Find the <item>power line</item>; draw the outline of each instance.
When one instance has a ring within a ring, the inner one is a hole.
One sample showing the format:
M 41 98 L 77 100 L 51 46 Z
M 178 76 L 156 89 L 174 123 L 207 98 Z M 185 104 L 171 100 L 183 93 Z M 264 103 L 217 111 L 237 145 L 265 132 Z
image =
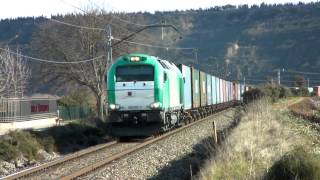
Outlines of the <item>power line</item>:
M 121 19 L 120 17 L 116 16 L 111 13 L 109 13 L 110 16 L 114 18 L 116 18 L 120 20 L 129 24 L 134 24 L 139 26 L 143 26 L 144 27 L 157 25 L 156 23 L 154 24 L 141 24 L 135 23 L 125 20 Z M 86 14 L 88 14 L 88 12 L 80 8 L 79 7 L 72 4 L 64 1 L 65 0 L 59 0 L 62 2 Z M 121 26 L 118 24 L 112 23 L 112 21 L 110 22 L 109 23 L 124 29 L 127 31 L 131 32 L 133 32 L 129 30 L 125 27 Z M 102 21 L 106 20 L 102 18 L 98 16 L 97 16 L 97 18 L 102 20 Z M 104 10 L 98 7 L 102 13 L 103 11 L 104 13 Z M 94 3 L 96 7 L 98 6 Z
M 111 38 L 118 41 L 122 41 L 127 43 L 130 44 L 138 45 L 148 47 L 154 48 L 167 49 L 185 50 L 194 50 L 195 48 L 186 47 L 188 48 L 182 47 L 176 47 L 162 46 L 149 44 L 137 42 L 134 41 L 122 40 L 119 38 L 113 37 Z M 105 31 L 105 29 L 101 28 L 93 27 L 89 27 L 85 26 L 77 25 L 70 23 L 65 22 L 54 19 L 48 19 L 53 21 L 55 21 L 54 22 L 69 26 L 81 29 L 96 30 L 101 31 Z
M 74 5 L 63 0 L 60 0 L 61 2 L 68 5 L 69 6 L 73 7 L 73 8 L 78 10 L 84 13 L 84 14 L 88 14 L 88 12 Z M 126 31 L 133 32 L 129 30 L 124 27 L 121 26 L 117 24 L 115 24 L 111 22 L 109 22 L 109 23 L 122 28 L 128 30 Z M 97 18 L 103 21 L 104 21 L 106 20 L 102 18 L 101 19 L 98 15 Z
M 312 75 L 320 75 L 320 73 L 310 72 L 297 71 L 293 70 L 286 70 L 286 72 L 293 73 L 303 74 Z
M 117 19 L 122 22 L 129 24 L 138 26 L 143 27 L 150 26 L 151 25 L 155 25 L 159 23 L 149 24 L 145 24 L 135 23 L 128 20 L 123 19 L 117 16 L 110 13 L 109 14 L 110 16 Z M 104 11 L 104 10 L 96 6 L 98 8 L 102 11 Z
M 110 16 L 117 19 L 122 22 L 126 22 L 125 23 L 134 25 L 139 26 L 143 26 L 141 27 L 146 26 L 154 25 L 157 23 L 153 24 L 145 24 L 135 23 L 121 18 L 110 13 L 109 14 Z M 72 7 L 81 11 L 84 13 L 88 13 L 86 11 L 74 5 L 63 0 L 59 0 L 62 2 L 70 6 L 72 6 Z M 102 8 L 98 7 L 96 3 L 93 2 L 96 8 L 100 9 L 101 12 L 105 12 L 104 11 Z
M 117 16 L 112 14 L 113 13 L 109 13 L 111 17 L 112 16 L 114 18 L 118 19 L 120 21 L 125 23 L 134 25 L 142 27 L 154 25 L 158 24 L 159 23 L 149 24 L 145 24 L 135 23 L 128 20 L 123 19 Z M 94 2 L 92 2 L 96 8 L 98 8 L 101 12 L 105 12 L 105 10 L 101 8 Z
M 183 47 L 177 47 L 161 46 L 155 45 L 143 43 L 131 41 L 126 40 L 122 40 L 122 41 L 127 43 L 129 44 L 133 44 L 142 46 L 156 48 L 165 49 L 169 49 L 184 50 L 193 50 L 196 48 L 185 47 L 187 48 Z M 117 38 L 113 38 L 114 40 L 121 41 L 121 39 Z
M 121 40 L 120 38 L 112 37 L 112 39 L 128 43 L 129 44 L 139 45 L 142 46 L 155 48 L 166 49 L 187 50 L 194 50 L 195 48 L 174 47 L 162 46 L 155 45 L 143 43 L 131 41 L 125 40 Z M 63 21 L 53 20 L 56 22 L 67 25 L 83 29 L 87 29 L 96 30 L 105 31 L 105 29 L 99 28 L 94 28 L 82 26 L 76 25 L 69 23 L 61 22 Z M 151 26 L 155 26 L 160 24 L 141 24 L 135 23 L 125 20 L 122 19 L 117 16 L 115 16 L 110 13 L 109 15 L 113 17 L 115 17 L 122 21 L 130 24 L 134 24 L 140 26 L 146 27 Z M 84 10 L 70 3 L 63 1 L 65 0 L 59 0 L 62 2 L 72 7 L 81 11 L 86 14 L 89 13 Z M 104 10 L 98 7 L 101 11 L 105 11 Z M 96 7 L 98 6 L 94 3 Z M 175 28 L 174 25 L 173 27 Z M 97 18 L 99 18 L 98 16 Z
M 247 79 L 246 77 L 246 80 L 256 82 L 267 82 L 271 80 L 263 79 L 249 79 L 251 78 Z M 320 83 L 320 80 L 316 79 L 312 80 L 313 79 L 309 79 L 309 82 L 318 83 Z M 295 80 L 282 80 L 284 79 L 280 80 L 283 82 L 298 82 Z M 305 80 L 306 82 L 308 81 L 306 80 Z M 240 79 L 239 81 L 241 81 Z
M 89 27 L 77 25 L 61 21 L 54 19 L 50 18 L 52 19 L 48 19 L 57 23 L 58 23 L 66 25 L 73 27 L 79 28 L 81 29 L 96 30 L 101 31 L 105 31 L 105 29 L 101 28 L 93 27 Z
M 94 61 L 103 57 L 104 55 L 99 56 L 91 59 L 82 60 L 78 61 L 68 61 L 70 62 L 64 61 L 56 61 L 44 59 L 36 58 L 29 56 L 24 55 L 19 53 L 14 52 L 7 49 L 0 48 L 0 50 L 2 50 L 8 52 L 8 53 L 23 57 L 30 60 L 30 59 L 33 60 L 46 63 L 61 64 L 76 64 L 89 62 Z

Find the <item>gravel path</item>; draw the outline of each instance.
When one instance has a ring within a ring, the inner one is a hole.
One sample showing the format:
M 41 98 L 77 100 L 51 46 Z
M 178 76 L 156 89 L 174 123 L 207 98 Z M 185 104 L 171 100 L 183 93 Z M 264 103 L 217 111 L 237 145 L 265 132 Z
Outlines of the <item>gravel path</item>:
M 183 179 L 190 178 L 192 172 L 196 171 L 201 161 L 200 159 L 208 158 L 207 149 L 211 147 L 206 143 L 212 133 L 212 121 L 215 120 L 218 129 L 228 126 L 233 120 L 234 109 L 230 109 L 210 119 L 167 138 L 128 156 L 105 167 L 98 170 L 93 173 L 81 178 L 82 179 L 158 179 Z
M 137 142 L 133 142 L 129 143 L 120 143 L 109 147 L 103 150 L 87 155 L 84 156 L 79 159 L 74 160 L 58 166 L 56 168 L 50 169 L 40 174 L 36 174 L 35 176 L 31 176 L 27 178 L 32 180 L 37 179 L 58 179 L 63 176 L 67 175 L 73 172 L 100 160 L 104 158 L 109 157 L 136 145 L 140 143 Z

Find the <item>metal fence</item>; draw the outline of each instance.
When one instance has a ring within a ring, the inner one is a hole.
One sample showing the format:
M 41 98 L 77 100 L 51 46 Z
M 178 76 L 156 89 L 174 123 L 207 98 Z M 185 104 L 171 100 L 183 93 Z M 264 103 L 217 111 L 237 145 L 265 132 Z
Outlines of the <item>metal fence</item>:
M 0 98 L 0 122 L 9 122 L 24 121 L 37 120 L 57 117 L 57 99 L 49 98 Z
M 92 112 L 90 108 L 86 106 L 67 106 L 69 107 L 62 106 L 58 106 L 59 113 L 59 117 L 63 119 L 64 120 L 77 120 L 86 119 L 92 115 Z

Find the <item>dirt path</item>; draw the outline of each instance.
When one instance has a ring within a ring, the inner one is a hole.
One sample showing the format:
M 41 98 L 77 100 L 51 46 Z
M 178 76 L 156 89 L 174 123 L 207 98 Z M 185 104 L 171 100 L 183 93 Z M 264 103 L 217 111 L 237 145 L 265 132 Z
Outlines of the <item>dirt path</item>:
M 281 100 L 278 102 L 273 104 L 273 108 L 276 109 L 281 110 L 288 109 L 288 107 L 296 103 L 298 103 L 305 99 L 305 98 L 309 98 L 307 97 L 291 97 L 293 98 L 289 98 L 282 100 Z

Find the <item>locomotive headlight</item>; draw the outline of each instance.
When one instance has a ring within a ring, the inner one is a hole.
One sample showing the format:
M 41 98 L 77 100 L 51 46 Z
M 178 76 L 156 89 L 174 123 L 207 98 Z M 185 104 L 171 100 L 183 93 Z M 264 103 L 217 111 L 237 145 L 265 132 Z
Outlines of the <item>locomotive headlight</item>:
M 159 109 L 161 107 L 161 103 L 159 102 L 154 102 L 150 104 L 150 108 L 153 109 Z
M 139 62 L 140 61 L 140 57 L 136 56 L 134 56 L 130 58 L 130 61 L 133 62 Z
M 121 107 L 119 105 L 115 104 L 110 104 L 109 106 L 110 110 L 117 110 Z

